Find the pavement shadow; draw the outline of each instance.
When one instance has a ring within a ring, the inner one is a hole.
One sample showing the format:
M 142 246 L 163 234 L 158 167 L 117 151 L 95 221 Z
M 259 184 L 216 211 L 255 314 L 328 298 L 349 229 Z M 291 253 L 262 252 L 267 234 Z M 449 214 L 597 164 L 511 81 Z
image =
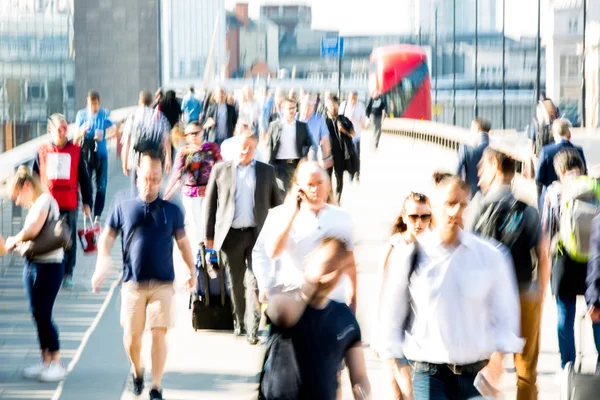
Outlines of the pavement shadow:
M 246 392 L 250 392 L 254 386 L 257 390 L 260 374 L 253 375 L 241 374 L 231 374 L 209 373 L 195 372 L 191 373 L 175 372 L 167 372 L 163 379 L 163 387 L 169 391 L 192 391 L 200 393 L 205 392 L 231 391 L 233 386 L 237 387 L 244 386 L 251 390 L 243 390 Z M 173 395 L 168 398 L 172 399 Z

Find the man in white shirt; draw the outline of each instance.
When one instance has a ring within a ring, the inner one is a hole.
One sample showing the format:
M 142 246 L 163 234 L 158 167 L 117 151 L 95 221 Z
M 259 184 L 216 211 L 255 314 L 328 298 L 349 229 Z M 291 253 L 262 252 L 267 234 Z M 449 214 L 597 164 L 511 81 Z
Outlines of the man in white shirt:
M 258 136 L 259 128 L 259 123 L 261 116 L 261 107 L 259 103 L 254 99 L 253 93 L 249 86 L 246 85 L 242 90 L 243 96 L 242 100 L 239 107 L 239 114 L 238 119 L 243 120 L 251 124 L 251 126 L 256 135 Z
M 269 125 L 268 138 L 269 163 L 275 167 L 278 182 L 283 193 L 287 193 L 295 170 L 300 160 L 307 156 L 309 149 L 314 145 L 308 130 L 307 124 L 296 120 L 297 107 L 294 99 L 285 99 L 281 106 L 283 114 L 281 118 L 273 122 Z
M 358 158 L 357 171 L 354 176 L 350 176 L 351 182 L 355 177 L 358 182 L 360 178 L 360 160 L 361 138 L 362 129 L 367 123 L 366 109 L 363 103 L 358 101 L 358 93 L 355 90 L 348 95 L 348 100 L 344 102 L 340 105 L 340 115 L 343 115 L 350 119 L 353 125 L 354 131 L 353 141 Z
M 351 217 L 348 212 L 340 208 L 326 203 L 330 189 L 330 180 L 325 170 L 315 162 L 307 162 L 300 165 L 297 175 L 299 185 L 293 188 L 285 203 L 272 209 L 269 213 L 252 253 L 252 263 L 258 286 L 263 298 L 266 291 L 275 285 L 282 285 L 293 288 L 297 287 L 303 282 L 305 258 L 314 250 L 324 237 L 335 237 L 344 241 L 352 254 L 352 267 L 329 296 L 332 300 L 349 304 L 352 310 L 356 311 L 356 268 L 353 252 L 353 227 Z
M 433 199 L 433 213 L 437 225 L 434 231 L 420 238 L 416 246 L 407 247 L 405 262 L 392 269 L 383 292 L 381 315 L 390 322 L 382 334 L 381 359 L 396 360 L 408 359 L 413 367 L 413 387 L 415 400 L 456 398 L 470 399 L 494 393 L 499 385 L 502 370 L 502 354 L 520 352 L 524 343 L 520 338 L 520 311 L 517 287 L 510 258 L 491 244 L 461 229 L 463 211 L 467 204 L 468 184 L 453 176 L 441 182 Z

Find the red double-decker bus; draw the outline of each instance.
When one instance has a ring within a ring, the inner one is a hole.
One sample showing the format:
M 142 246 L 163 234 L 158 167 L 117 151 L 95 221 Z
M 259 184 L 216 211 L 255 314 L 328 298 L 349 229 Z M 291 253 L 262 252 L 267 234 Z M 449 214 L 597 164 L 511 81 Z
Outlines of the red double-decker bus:
M 376 48 L 372 52 L 370 59 L 369 82 L 369 89 L 370 93 L 376 92 L 387 97 L 388 108 L 387 112 L 397 118 L 407 118 L 427 120 L 431 120 L 431 84 L 426 54 L 423 49 L 417 46 L 403 44 Z

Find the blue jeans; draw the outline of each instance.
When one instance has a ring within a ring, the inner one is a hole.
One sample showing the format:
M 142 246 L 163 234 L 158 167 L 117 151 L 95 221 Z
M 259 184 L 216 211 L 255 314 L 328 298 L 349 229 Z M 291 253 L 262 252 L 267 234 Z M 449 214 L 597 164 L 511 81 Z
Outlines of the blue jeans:
M 96 192 L 94 207 L 94 217 L 100 217 L 102 213 L 105 206 L 106 193 L 108 172 L 108 157 L 100 157 L 99 160 L 98 166 L 93 167 L 88 165 L 88 175 L 93 183 L 93 177 L 95 174 Z
M 469 374 L 456 375 L 446 366 L 430 366 L 426 368 L 419 366 L 413 370 L 413 392 L 415 400 L 464 400 L 469 399 L 482 398 L 478 391 L 474 386 L 475 375 Z
M 77 224 L 78 214 L 76 210 L 69 211 L 67 210 L 61 210 L 60 215 L 62 218 L 66 214 L 71 232 L 71 241 L 72 245 L 69 249 L 65 250 L 65 254 L 63 262 L 64 270 L 64 275 L 72 277 L 75 264 L 76 264 L 77 244 L 78 240 L 77 233 Z
M 564 296 L 556 295 L 558 318 L 558 337 L 559 349 L 561 357 L 561 366 L 563 369 L 568 362 L 574 363 L 576 358 L 576 353 L 574 333 L 574 325 L 576 314 L 576 296 Z M 597 351 L 600 351 L 600 323 L 592 324 L 594 341 Z
M 51 353 L 57 352 L 60 348 L 59 341 L 59 332 L 52 320 L 52 313 L 54 304 L 62 282 L 64 272 L 62 263 L 44 263 L 30 262 L 26 261 L 23 276 L 26 293 L 30 303 L 31 311 L 37 327 L 39 343 L 42 350 L 47 350 Z

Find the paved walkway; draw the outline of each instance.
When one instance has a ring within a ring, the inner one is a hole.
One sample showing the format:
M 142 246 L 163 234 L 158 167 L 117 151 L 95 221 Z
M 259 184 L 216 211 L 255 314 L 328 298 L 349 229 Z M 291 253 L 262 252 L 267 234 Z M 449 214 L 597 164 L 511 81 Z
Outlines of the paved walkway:
M 119 324 L 119 290 L 114 284 L 97 296 L 91 295 L 89 282 L 95 258 L 80 256 L 75 276 L 76 286 L 73 292 L 61 292 L 56 309 L 56 321 L 61 330 L 65 362 L 75 366 L 64 384 L 58 386 L 27 382 L 20 377 L 23 367 L 37 360 L 37 344 L 20 283 L 20 267 L 10 267 L 0 279 L 0 399 L 133 399 L 129 389 L 128 364 L 121 342 L 122 331 Z M 363 145 L 363 170 L 360 184 L 346 184 L 342 205 L 352 213 L 355 226 L 356 253 L 359 273 L 358 317 L 362 330 L 370 379 L 377 399 L 382 385 L 381 363 L 375 359 L 368 347 L 371 335 L 371 320 L 374 301 L 373 288 L 377 263 L 381 256 L 381 248 L 400 209 L 402 199 L 410 190 L 429 192 L 431 188 L 431 174 L 435 169 L 452 170 L 456 162 L 451 152 L 393 136 L 383 136 L 378 153 L 371 152 L 367 136 Z M 180 286 L 177 293 L 177 324 L 169 334 L 169 355 L 163 384 L 165 398 L 171 400 L 206 399 L 253 399 L 262 358 L 262 348 L 248 346 L 244 339 L 234 339 L 231 334 L 192 331 L 187 296 Z M 558 399 L 558 387 L 553 380 L 558 367 L 555 308 L 552 298 L 548 295 L 545 307 L 540 364 L 540 399 Z M 514 398 L 514 375 L 511 371 L 511 362 L 507 359 L 506 399 Z M 111 181 L 112 197 L 116 191 L 126 187 L 126 179 L 120 175 Z M 587 326 L 585 343 L 592 354 L 591 334 Z M 144 350 L 145 365 L 150 366 L 149 347 Z M 117 259 L 120 249 L 116 245 L 112 256 Z M 350 398 L 350 391 L 346 389 L 343 398 Z M 184 272 L 181 266 L 178 277 Z

